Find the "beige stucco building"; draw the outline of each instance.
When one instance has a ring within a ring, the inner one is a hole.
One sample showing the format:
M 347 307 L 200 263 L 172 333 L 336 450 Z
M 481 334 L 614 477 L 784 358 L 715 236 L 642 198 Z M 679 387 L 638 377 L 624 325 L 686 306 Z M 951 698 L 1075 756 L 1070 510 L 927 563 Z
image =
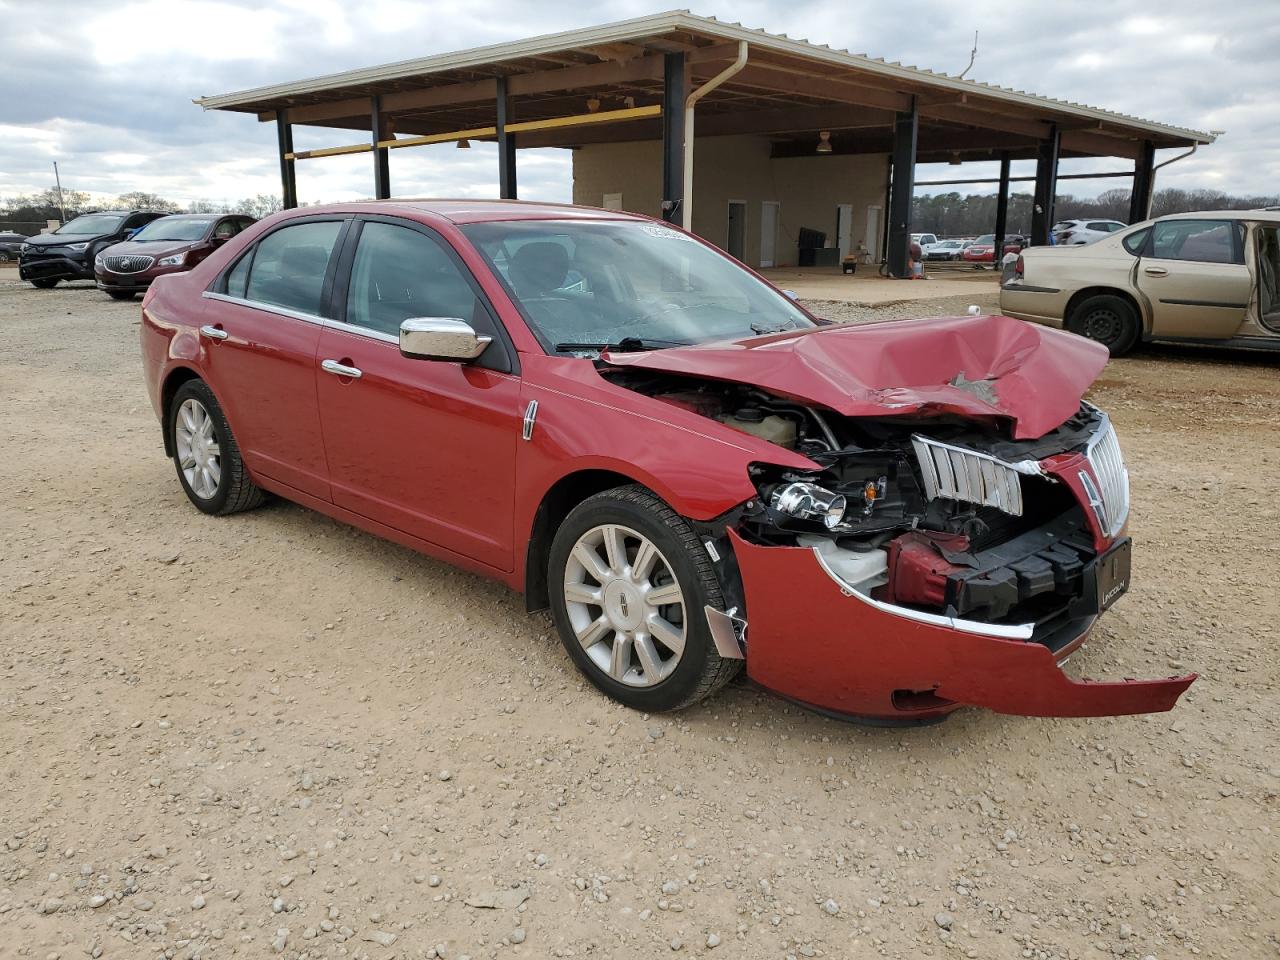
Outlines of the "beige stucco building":
M 799 230 L 803 227 L 821 231 L 841 256 L 858 251 L 859 242 L 878 261 L 889 180 L 889 155 L 822 155 L 774 158 L 769 137 L 742 135 L 699 140 L 695 156 L 692 230 L 753 267 L 797 265 Z M 661 141 L 649 141 L 589 144 L 573 151 L 573 203 L 607 207 L 661 217 L 662 182 Z

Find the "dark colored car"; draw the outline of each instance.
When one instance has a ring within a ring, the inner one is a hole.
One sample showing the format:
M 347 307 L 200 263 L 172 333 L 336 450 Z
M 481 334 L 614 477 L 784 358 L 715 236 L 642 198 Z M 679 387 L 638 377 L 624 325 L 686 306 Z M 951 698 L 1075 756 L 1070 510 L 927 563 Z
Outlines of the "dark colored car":
M 100 211 L 79 216 L 50 233 L 29 237 L 21 249 L 18 274 L 37 288 L 52 288 L 61 280 L 91 280 L 95 279 L 93 263 L 97 253 L 104 248 L 127 238 L 147 224 L 165 215 L 157 212 L 133 211 Z
M 190 269 L 228 240 L 256 221 L 252 217 L 236 214 L 180 214 L 161 217 L 151 222 L 127 240 L 103 249 L 96 257 L 94 263 L 97 286 L 116 300 L 131 300 L 158 276 Z
M 187 273 L 159 277 L 142 300 L 143 373 L 181 489 L 200 512 L 226 516 L 259 505 L 267 491 L 524 591 L 529 609 L 549 608 L 568 655 L 599 690 L 638 710 L 676 709 L 711 694 L 742 668 L 760 686 L 823 711 L 902 723 L 937 719 L 964 704 L 1031 716 L 1095 716 L 1169 710 L 1195 676 L 1108 682 L 1073 680 L 1059 666 L 1129 586 L 1128 477 L 1111 421 L 1082 397 L 1108 360 L 1105 347 L 1081 337 L 997 315 L 845 325 L 822 322 L 739 262 L 697 237 L 640 215 L 547 204 L 482 201 L 392 201 L 337 204 L 280 213 L 248 229 Z
M 9 262 L 19 259 L 21 247 L 29 239 L 24 235 L 12 232 L 0 232 L 0 262 Z

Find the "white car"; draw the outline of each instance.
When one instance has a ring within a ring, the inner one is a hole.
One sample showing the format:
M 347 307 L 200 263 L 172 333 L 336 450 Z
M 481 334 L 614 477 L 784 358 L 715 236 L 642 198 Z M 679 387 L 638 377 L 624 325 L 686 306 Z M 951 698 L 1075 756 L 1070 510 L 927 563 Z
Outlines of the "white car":
M 911 233 L 911 239 L 920 245 L 923 250 L 927 250 L 928 246 L 938 242 L 938 237 L 932 233 Z
M 1127 227 L 1124 223 L 1112 220 L 1068 220 L 1053 224 L 1052 232 L 1057 245 L 1083 245 L 1108 236 Z

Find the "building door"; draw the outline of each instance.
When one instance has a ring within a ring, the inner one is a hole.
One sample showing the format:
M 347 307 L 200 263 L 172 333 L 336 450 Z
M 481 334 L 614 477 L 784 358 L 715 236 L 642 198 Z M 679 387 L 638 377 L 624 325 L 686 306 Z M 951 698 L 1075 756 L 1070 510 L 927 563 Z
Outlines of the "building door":
M 726 250 L 729 254 L 739 260 L 743 262 L 745 251 L 745 233 L 747 206 L 745 202 L 730 200 L 728 204 Z
M 881 257 L 882 207 L 878 205 L 871 205 L 867 206 L 866 229 L 864 243 L 873 263 L 878 262 Z
M 775 266 L 777 256 L 776 252 L 780 207 L 780 203 L 776 201 L 763 201 L 761 207 L 761 224 L 760 267 L 765 268 Z
M 853 204 L 838 204 L 837 208 L 836 227 L 836 235 L 840 258 L 842 259 L 850 254 L 852 249 L 852 230 Z

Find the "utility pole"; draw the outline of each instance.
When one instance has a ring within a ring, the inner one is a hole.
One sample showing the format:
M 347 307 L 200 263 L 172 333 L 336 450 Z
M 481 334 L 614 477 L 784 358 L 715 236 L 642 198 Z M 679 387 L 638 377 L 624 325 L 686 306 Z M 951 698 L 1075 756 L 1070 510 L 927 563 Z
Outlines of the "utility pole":
M 55 179 L 61 218 L 64 224 L 66 221 L 65 209 L 63 196 L 58 169 L 57 162 L 53 161 L 53 166 L 55 174 Z

